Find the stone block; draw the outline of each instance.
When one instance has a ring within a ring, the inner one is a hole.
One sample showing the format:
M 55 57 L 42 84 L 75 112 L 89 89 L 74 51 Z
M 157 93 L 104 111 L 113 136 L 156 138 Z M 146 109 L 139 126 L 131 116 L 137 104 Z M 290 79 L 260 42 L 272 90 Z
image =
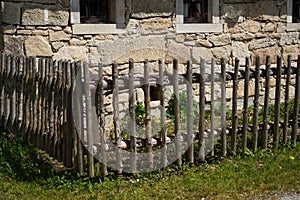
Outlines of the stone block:
M 190 48 L 181 43 L 177 43 L 171 40 L 168 44 L 168 50 L 166 60 L 171 62 L 173 59 L 177 59 L 179 63 L 186 63 L 187 60 L 191 58 Z
M 245 21 L 245 22 L 238 25 L 242 30 L 252 33 L 256 33 L 261 31 L 261 26 L 259 22 L 251 20 L 247 20 L 249 21 Z
M 213 57 L 213 55 L 210 49 L 203 47 L 193 47 L 192 50 L 192 62 L 194 63 L 198 63 L 200 62 L 200 58 L 202 58 L 206 60 L 206 61 L 210 61 Z
M 166 54 L 165 45 L 165 41 L 163 36 L 143 36 L 145 37 L 131 38 L 126 38 L 114 41 L 112 40 L 99 42 L 98 48 L 99 54 L 104 64 L 109 64 L 113 61 L 117 61 L 119 63 L 123 63 L 128 62 L 128 58 L 133 58 L 135 62 L 142 62 L 146 59 L 151 60 L 157 60 L 160 58 L 165 58 Z
M 50 31 L 49 34 L 49 39 L 51 42 L 58 41 L 66 41 L 70 40 L 70 38 L 71 36 L 63 31 Z
M 279 45 L 281 46 L 294 44 L 298 44 L 299 38 L 299 32 L 291 32 L 289 33 L 282 33 L 280 39 Z
M 6 25 L 8 26 L 2 26 L 2 30 L 0 28 L 0 31 L 4 31 L 3 32 L 3 34 L 15 34 L 17 29 L 15 26 L 11 25 Z
M 67 9 L 59 7 L 53 6 L 46 6 L 48 5 L 43 6 L 35 4 L 30 4 L 28 5 L 23 7 L 22 10 L 22 25 L 51 25 L 64 26 L 68 25 L 69 15 L 69 13 Z
M 24 43 L 24 37 L 20 36 L 3 35 L 3 39 L 4 49 L 7 54 L 20 55 L 24 55 L 23 47 Z
M 140 22 L 140 27 L 142 31 L 145 30 L 147 30 L 151 32 L 167 32 L 169 28 L 171 28 L 173 25 L 171 19 L 172 18 L 153 18 L 149 19 L 145 19 Z
M 262 31 L 265 32 L 274 32 L 276 30 L 276 26 L 275 23 L 269 22 L 270 23 L 266 23 L 262 28 Z
M 251 56 L 251 60 L 253 65 L 255 65 L 255 58 L 256 56 L 260 56 L 260 62 L 263 66 L 266 62 L 266 56 L 269 55 L 271 63 L 276 63 L 277 59 L 277 55 L 280 55 L 281 53 L 281 51 L 279 47 L 278 46 L 275 46 L 271 47 L 260 49 L 253 51 L 252 55 Z
M 213 45 L 217 47 L 218 46 L 222 46 L 227 45 L 231 43 L 231 39 L 230 34 L 225 34 L 223 35 L 217 36 L 213 36 L 207 39 L 213 44 Z
M 231 36 L 232 40 L 243 41 L 247 40 L 251 40 L 255 38 L 255 34 L 251 33 L 250 33 L 244 32 L 246 33 L 240 33 L 232 34 Z
M 287 56 L 290 55 L 291 55 L 292 60 L 296 60 L 298 59 L 298 55 L 300 55 L 300 49 L 299 45 L 292 45 L 288 46 L 284 46 L 283 49 L 283 58 L 286 59 L 287 59 Z
M 82 46 L 65 46 L 61 48 L 60 48 L 57 53 L 54 53 L 53 58 L 55 60 L 66 60 L 79 61 L 77 60 L 85 61 L 87 58 L 86 48 Z
M 29 6 L 24 6 L 22 10 L 22 25 L 46 25 L 48 20 L 48 16 L 44 13 L 47 13 L 44 9 L 39 6 L 37 7 Z
M 254 40 L 253 41 L 249 43 L 249 50 L 253 50 L 269 47 L 276 45 L 276 41 L 272 40 L 274 39 L 268 38 L 264 38 L 260 39 Z
M 21 10 L 22 4 L 21 3 L 5 2 L 1 2 L 2 6 L 2 20 L 4 23 L 11 24 L 20 24 L 20 20 Z
M 44 37 L 40 36 L 34 36 L 30 37 L 27 37 L 29 38 L 25 40 L 25 50 L 26 56 L 43 56 L 48 57 L 52 56 L 52 52 L 51 47 L 49 43 Z
M 245 64 L 245 60 L 247 60 L 245 58 L 250 56 L 250 52 L 249 52 L 247 44 L 244 43 L 239 41 L 233 41 L 232 44 L 232 52 L 234 57 L 238 57 L 240 61 L 240 64 L 243 65 Z
M 226 46 L 218 47 L 213 48 L 212 51 L 212 52 L 215 58 L 216 57 L 218 59 L 225 58 L 229 58 L 231 54 L 232 50 L 232 47 L 229 45 Z

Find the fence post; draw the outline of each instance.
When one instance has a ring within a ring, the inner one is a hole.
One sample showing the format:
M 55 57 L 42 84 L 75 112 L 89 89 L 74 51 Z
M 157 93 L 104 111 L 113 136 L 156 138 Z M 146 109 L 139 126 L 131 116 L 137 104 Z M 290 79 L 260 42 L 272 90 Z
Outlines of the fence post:
M 75 94 L 76 99 L 72 100 L 75 101 L 75 106 L 73 114 L 74 116 L 78 121 L 76 121 L 76 125 L 77 129 L 76 128 L 77 134 L 76 136 L 77 144 L 76 164 L 79 174 L 82 175 L 84 174 L 84 163 L 83 156 L 84 158 L 83 151 L 83 144 L 82 144 L 84 140 L 84 129 L 83 102 L 83 89 L 82 74 L 82 70 L 83 70 L 81 62 L 77 62 L 75 66 L 76 70 L 76 81 L 74 86 L 75 90 Z
M 258 57 L 256 57 L 256 61 L 255 74 L 255 88 L 254 105 L 253 122 L 253 150 L 254 154 L 257 150 L 258 136 L 258 130 L 259 126 L 258 123 L 259 105 L 259 94 L 260 86 L 259 88 L 260 82 L 260 68 L 259 70 L 260 64 L 260 58 Z
M 269 126 L 268 122 L 269 106 L 269 102 L 270 84 L 270 65 L 271 67 L 270 60 L 270 56 L 267 56 L 266 59 L 265 77 L 265 87 L 264 104 L 263 120 L 263 124 L 262 141 L 262 148 L 266 149 L 267 148 L 268 140 L 268 136 Z
M 37 113 L 38 115 L 36 108 L 38 104 L 37 101 L 37 91 L 36 70 L 37 72 L 36 65 L 36 59 L 37 58 L 33 57 L 31 59 L 32 66 L 31 64 L 31 74 L 30 72 L 31 78 L 31 112 L 30 110 L 31 116 L 31 121 L 32 121 L 31 125 L 31 129 L 30 129 L 33 140 L 32 140 L 34 145 L 38 144 L 37 143 L 37 138 L 38 140 L 36 128 L 37 126 Z
M 166 127 L 165 110 L 165 106 L 164 87 L 164 76 L 162 59 L 159 59 L 158 63 L 159 67 L 159 77 L 160 95 L 160 104 L 161 108 L 160 112 L 161 122 L 161 133 L 160 135 L 162 152 L 161 163 L 162 161 L 162 166 L 165 167 L 167 166 L 167 153 L 166 136 L 167 138 Z
M 146 137 L 146 150 L 148 157 L 148 164 L 150 169 L 154 168 L 153 167 L 152 145 L 152 141 L 151 118 L 150 95 L 149 76 L 149 62 L 147 59 L 144 63 L 144 91 L 145 109 L 145 115 L 146 113 L 145 120 L 145 125 L 146 131 L 145 129 Z
M 55 63 L 51 58 L 49 61 L 48 75 L 48 106 L 47 104 L 48 112 L 48 127 L 49 125 L 48 132 L 48 141 L 49 143 L 47 144 L 49 151 L 50 155 L 53 155 L 54 149 L 53 147 L 54 135 L 54 96 L 53 87 L 54 89 L 54 63 Z
M 277 149 L 279 142 L 279 131 L 280 113 L 280 107 L 281 89 L 281 76 L 282 58 L 279 56 L 277 56 L 277 62 L 276 79 L 276 83 L 275 100 L 275 110 L 273 134 L 273 138 L 274 148 Z
M 10 118 L 10 124 L 11 128 L 14 133 L 16 132 L 15 126 L 16 112 L 16 105 L 17 107 L 16 98 L 16 83 L 17 79 L 15 78 L 16 76 L 16 70 L 18 58 L 17 60 L 16 56 L 13 56 L 12 58 L 12 62 L 11 75 L 10 75 L 12 80 L 11 81 L 12 88 L 11 104 L 10 102 L 11 107 L 10 109 L 11 113 Z
M 4 124 L 6 126 L 8 126 L 10 123 L 9 124 L 10 107 L 10 99 L 11 99 L 10 95 L 11 91 L 10 90 L 11 84 L 9 80 L 5 85 L 6 85 L 5 90 L 5 114 L 4 119 L 5 117 Z M 6 60 L 5 73 L 6 80 L 10 79 L 9 78 L 10 70 L 11 70 L 12 58 L 10 55 L 8 55 Z
M 234 156 L 236 153 L 236 149 L 237 131 L 238 120 L 237 107 L 237 98 L 238 80 L 239 60 L 236 56 L 235 60 L 234 75 L 233 79 L 233 83 L 232 104 L 232 125 L 231 142 L 231 150 Z
M 22 130 L 24 130 L 24 137 L 27 143 L 29 140 L 29 131 L 28 133 L 29 125 L 29 115 L 28 117 L 29 111 L 29 94 L 28 96 L 29 90 L 29 58 L 24 58 L 23 75 L 23 85 L 24 83 L 23 92 L 23 123 Z
M 1 97 L 0 102 L 1 106 L 0 104 L 0 114 L 1 120 L 0 118 L 1 125 L 3 125 L 4 105 L 4 79 L 5 81 L 4 75 L 5 59 L 5 55 L 1 53 L 0 56 L 0 78 L 1 76 L 0 82 L 1 86 L 0 84 L 0 93 Z
M 88 173 L 91 178 L 95 176 L 94 162 L 93 151 L 93 135 L 92 130 L 93 132 L 92 123 L 92 112 L 91 93 L 90 88 L 89 84 L 90 84 L 88 67 L 89 67 L 88 63 L 84 62 L 84 66 L 83 64 L 84 70 L 84 89 L 86 105 L 86 128 L 87 140 L 88 160 Z
M 180 101 L 178 83 L 178 60 L 174 59 L 173 62 L 173 81 L 174 99 L 174 133 L 176 137 L 175 144 L 176 157 L 177 159 L 176 161 L 177 165 L 181 166 L 182 165 L 181 148 L 181 142 L 180 123 Z
M 192 78 L 192 63 L 189 59 L 187 62 L 187 107 L 187 125 L 188 145 L 190 142 L 190 145 L 188 149 L 188 159 L 190 163 L 194 163 L 194 155 L 193 136 L 193 129 L 194 131 L 193 124 L 193 114 L 194 116 L 193 107 L 193 97 Z
M 116 168 L 119 174 L 121 174 L 123 166 L 122 165 L 122 158 L 120 146 L 121 144 L 120 124 L 119 115 L 119 100 L 118 93 L 119 95 L 118 76 L 118 66 L 116 62 L 113 62 L 112 67 L 113 88 L 113 119 L 114 123 L 115 141 L 116 145 L 117 143 L 116 152 Z
M 205 61 L 202 57 L 200 60 L 200 81 L 199 104 L 199 154 L 198 156 L 200 160 L 205 160 L 205 140 L 204 136 L 205 126 L 204 116 L 205 110 Z
M 210 155 L 213 156 L 214 156 L 214 145 L 215 141 L 214 134 L 214 127 L 215 109 L 215 97 L 214 93 L 215 77 L 215 61 L 213 57 L 211 60 L 211 74 L 210 78 L 211 78 L 210 86 L 211 88 L 210 92 L 211 97 L 210 112 L 210 131 L 209 135 L 210 145 L 209 150 L 210 148 Z
M 291 77 L 291 57 L 289 54 L 288 57 L 286 71 L 286 77 L 285 92 L 285 96 L 284 105 L 285 103 L 284 110 L 284 116 L 283 133 L 283 143 L 286 144 L 287 142 L 287 133 L 289 118 L 289 89 Z
M 134 84 L 134 61 L 135 60 L 131 59 L 129 61 L 129 106 L 130 124 L 130 147 L 131 163 L 131 168 L 132 172 L 136 172 L 136 152 L 137 154 L 136 145 L 136 129 L 135 110 L 135 103 Z
M 62 98 L 63 94 L 62 96 L 62 67 L 63 63 L 61 59 L 59 62 L 58 60 L 57 73 L 57 86 L 56 91 L 57 89 L 56 102 L 56 115 L 57 121 L 56 123 L 57 137 L 54 144 L 56 148 L 56 156 L 58 160 L 58 161 L 62 161 L 62 151 L 61 147 L 62 139 L 62 128 L 61 123 L 62 103 L 63 99 Z
M 222 150 L 222 156 L 226 156 L 227 154 L 227 146 L 226 129 L 226 66 L 225 59 L 223 58 L 221 58 L 221 132 Z
M 298 122 L 299 112 L 299 107 L 300 89 L 300 56 L 299 54 L 297 62 L 296 77 L 295 93 L 294 106 L 293 117 L 292 134 L 292 143 L 295 147 L 296 146 L 297 136 L 298 126 L 299 120 Z
M 107 167 L 107 160 L 106 147 L 105 128 L 105 118 L 104 105 L 103 86 L 103 65 L 101 61 L 98 64 L 98 82 L 99 80 L 98 87 L 98 96 L 97 94 L 98 112 L 99 124 L 100 132 L 100 136 L 101 150 L 100 148 L 102 159 L 102 172 L 103 176 L 106 176 L 108 174 Z
M 242 153 L 245 154 L 247 147 L 247 141 L 248 123 L 248 107 L 249 89 L 249 80 L 250 70 L 249 57 L 246 57 L 245 69 L 245 73 L 244 90 L 243 108 L 243 120 L 242 137 Z
M 72 87 L 71 67 L 73 67 L 73 63 L 72 65 L 70 61 L 68 61 L 66 66 L 65 71 L 66 83 L 65 88 L 66 94 L 65 92 L 66 98 L 66 113 L 67 117 L 66 132 L 66 140 L 65 138 L 66 144 L 66 165 L 67 167 L 71 167 L 73 166 L 72 159 L 72 150 L 73 150 L 72 146 L 74 126 L 73 127 L 72 108 Z

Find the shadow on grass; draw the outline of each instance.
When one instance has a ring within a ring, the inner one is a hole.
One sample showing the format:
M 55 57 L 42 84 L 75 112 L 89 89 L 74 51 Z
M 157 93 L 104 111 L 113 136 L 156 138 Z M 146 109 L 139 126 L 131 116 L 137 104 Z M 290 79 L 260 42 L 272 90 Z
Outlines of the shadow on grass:
M 17 137 L 11 134 L 4 129 L 0 127 L 0 172 L 5 175 L 9 177 L 15 178 L 19 180 L 26 181 L 34 181 L 45 180 L 54 175 L 55 171 L 51 162 L 51 159 L 45 155 L 42 151 L 32 146 L 25 144 L 22 138 Z

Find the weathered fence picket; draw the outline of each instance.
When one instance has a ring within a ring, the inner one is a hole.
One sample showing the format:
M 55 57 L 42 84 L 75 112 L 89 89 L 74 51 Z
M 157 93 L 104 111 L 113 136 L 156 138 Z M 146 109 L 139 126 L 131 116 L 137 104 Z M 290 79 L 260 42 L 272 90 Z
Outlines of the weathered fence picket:
M 159 68 L 159 83 L 160 89 L 159 87 L 160 97 L 160 118 L 161 124 L 160 122 L 161 127 L 161 131 L 160 138 L 162 152 L 161 159 L 162 165 L 163 167 L 167 166 L 167 143 L 166 122 L 165 106 L 164 79 L 164 68 L 162 59 L 161 58 L 158 62 Z
M 265 81 L 265 86 L 264 103 L 263 120 L 263 124 L 262 141 L 262 148 L 266 149 L 268 144 L 268 139 L 269 133 L 268 135 L 269 129 L 268 119 L 269 109 L 269 103 L 270 85 L 270 65 L 271 67 L 270 60 L 270 56 L 267 56 L 266 58 L 265 75 L 264 73 Z
M 255 89 L 254 100 L 253 105 L 254 103 L 253 120 L 253 137 L 252 141 L 253 147 L 253 152 L 255 152 L 257 151 L 258 141 L 259 121 L 258 123 L 259 108 L 260 82 L 260 58 L 258 57 L 256 57 L 256 63 L 254 75 L 255 77 Z
M 194 118 L 193 113 L 193 96 L 192 77 L 192 64 L 190 60 L 188 60 L 187 63 L 187 105 L 187 127 L 188 143 L 191 143 L 188 150 L 188 156 L 189 162 L 194 163 L 194 147 L 193 142 L 189 142 L 192 141 L 193 141 L 193 122 Z
M 205 127 L 204 129 L 205 123 L 204 117 L 205 101 L 205 63 L 204 59 L 201 58 L 200 61 L 200 68 L 199 85 L 200 83 L 199 92 L 199 122 L 198 126 L 199 130 L 199 137 L 198 135 L 199 141 L 198 143 L 199 147 L 199 153 L 198 157 L 200 160 L 204 160 L 205 158 L 205 142 L 206 142 L 204 137 Z
M 238 123 L 237 102 L 237 91 L 239 82 L 238 80 L 239 64 L 239 60 L 237 57 L 235 60 L 234 72 L 233 79 L 233 83 L 232 102 L 232 122 L 231 141 L 231 150 L 234 156 L 236 153 L 236 147 L 237 133 Z
M 122 173 L 123 164 L 122 163 L 122 153 L 120 148 L 121 146 L 121 139 L 119 111 L 119 100 L 118 96 L 119 92 L 118 79 L 118 67 L 117 63 L 114 62 L 112 65 L 112 69 L 113 87 L 113 116 L 114 130 L 115 136 L 114 134 L 115 140 L 116 145 L 117 143 L 116 154 L 116 159 L 115 168 L 117 169 L 118 173 Z
M 292 143 L 295 147 L 297 139 L 297 133 L 299 126 L 299 111 L 300 87 L 300 56 L 299 54 L 297 62 L 296 75 L 295 93 L 294 102 L 293 116 L 292 131 Z
M 146 151 L 148 156 L 147 160 L 148 164 L 148 166 L 151 170 L 153 167 L 153 163 L 152 144 L 152 134 L 151 119 L 150 94 L 149 74 L 149 62 L 147 59 L 144 63 L 144 93 L 145 117 L 145 127 L 146 145 Z
M 285 73 L 286 75 L 285 90 L 284 107 L 284 114 L 283 131 L 283 143 L 286 144 L 287 142 L 288 123 L 289 110 L 289 99 L 290 85 L 291 75 L 290 77 L 291 65 L 291 56 L 289 55 L 286 69 Z
M 146 166 L 149 170 L 155 169 L 156 165 L 163 167 L 169 165 L 168 154 L 173 147 L 177 165 L 182 165 L 182 151 L 188 143 L 187 157 L 189 162 L 194 163 L 196 154 L 199 160 L 204 160 L 209 151 L 212 156 L 216 154 L 215 147 L 217 140 L 216 134 L 220 134 L 221 155 L 226 157 L 228 148 L 231 154 L 237 154 L 239 146 L 244 154 L 250 148 L 254 153 L 260 148 L 268 148 L 271 144 L 276 148 L 282 143 L 290 142 L 296 145 L 299 130 L 300 56 L 298 57 L 297 66 L 293 66 L 292 57 L 288 56 L 286 62 L 283 66 L 283 59 L 278 55 L 276 68 L 270 66 L 270 56 L 266 57 L 265 67 L 261 67 L 260 58 L 256 58 L 255 70 L 250 70 L 250 58 L 246 58 L 244 68 L 237 57 L 234 64 L 234 72 L 226 72 L 226 64 L 225 59 L 221 59 L 221 72 L 216 72 L 216 59 L 211 59 L 210 69 L 206 70 L 207 63 L 201 58 L 198 72 L 193 72 L 193 62 L 188 60 L 186 64 L 186 74 L 178 74 L 181 66 L 177 59 L 173 60 L 173 74 L 166 73 L 166 64 L 161 59 L 157 61 L 158 68 L 157 77 L 151 74 L 152 62 L 147 60 L 143 63 L 144 71 L 144 77 L 135 77 L 136 62 L 130 58 L 129 65 L 128 78 L 123 78 L 119 71 L 117 63 L 112 63 L 112 82 L 104 77 L 104 65 L 100 62 L 98 66 L 98 81 L 95 101 L 97 120 L 93 121 L 93 95 L 89 76 L 88 63 L 74 62 L 62 60 L 56 62 L 49 58 L 21 57 L 0 54 L 0 111 L 1 125 L 5 127 L 14 133 L 23 136 L 25 140 L 44 150 L 51 156 L 68 167 L 72 167 L 82 175 L 88 174 L 91 178 L 99 174 L 99 169 L 103 175 L 108 175 L 108 167 L 112 166 L 120 173 L 129 167 L 132 172 L 138 172 L 141 163 L 138 159 L 139 148 L 148 154 Z M 126 140 L 121 133 L 119 95 L 127 87 L 129 92 L 128 103 L 130 139 Z M 145 112 L 144 131 L 145 138 L 139 138 L 137 132 L 135 106 L 137 88 L 143 88 Z M 158 86 L 160 126 L 158 136 L 153 132 L 151 106 L 151 89 L 153 85 Z M 171 125 L 174 129 L 174 135 L 169 136 L 166 126 L 169 121 L 166 117 L 165 87 L 172 87 L 174 95 L 174 120 Z M 112 107 L 114 140 L 115 148 L 109 143 L 106 130 L 105 97 L 108 92 L 112 93 Z M 275 113 L 270 113 L 270 77 L 276 77 L 275 105 Z M 181 122 L 181 103 L 180 94 L 183 90 L 186 94 L 187 111 L 186 122 Z M 232 115 L 227 115 L 228 105 L 226 95 L 228 83 L 233 84 L 230 108 Z M 240 84 L 244 83 L 241 114 L 238 108 L 238 89 Z M 250 84 L 254 80 L 253 107 L 253 113 L 249 107 Z M 199 105 L 199 116 L 194 115 L 194 92 L 199 94 L 197 101 Z M 205 89 L 209 84 L 210 101 L 206 103 L 205 94 Z M 295 79 L 295 93 L 292 97 L 289 87 L 293 84 L 291 79 Z M 220 83 L 220 99 L 213 94 Z M 216 101 L 220 101 L 220 111 L 216 111 Z M 252 137 L 250 146 L 247 140 L 250 131 Z M 130 154 L 122 153 L 121 148 L 130 150 Z M 198 119 L 198 127 L 194 128 L 194 119 Z M 157 148 L 161 149 L 159 156 L 154 153 Z M 293 110 L 288 109 L 293 98 Z M 284 113 L 280 113 L 280 105 L 284 106 Z M 274 119 L 273 123 L 268 121 L 271 114 Z M 221 124 L 219 129 L 215 127 L 217 122 Z M 284 93 L 284 100 L 282 104 L 280 100 Z M 262 123 L 259 117 L 259 113 L 262 113 Z M 221 120 L 215 120 L 218 113 Z M 193 90 L 193 86 L 198 87 L 198 91 Z M 210 117 L 204 118 L 209 111 Z M 281 79 L 285 75 L 285 84 Z M 263 97 L 263 105 L 259 104 Z M 111 156 L 116 156 L 113 162 Z M 193 141 L 197 140 L 198 147 Z M 112 150 L 113 154 L 108 153 Z
M 213 58 L 211 61 L 211 73 L 210 80 L 211 78 L 210 87 L 211 87 L 210 94 L 211 103 L 210 104 L 210 124 L 209 141 L 210 142 L 209 151 L 211 156 L 214 156 L 215 135 L 215 125 L 214 121 L 215 117 L 215 80 L 215 61 Z M 192 102 L 191 103 L 192 105 Z
M 248 116 L 248 112 L 249 102 L 248 103 L 249 97 L 249 83 L 250 73 L 250 69 L 249 56 L 248 58 L 247 56 L 245 65 L 244 84 L 244 90 L 243 107 L 243 116 L 242 133 L 242 152 L 245 153 L 247 148 L 247 144 L 248 126 L 248 120 L 249 120 Z
M 137 164 L 136 155 L 137 151 L 136 144 L 136 129 L 135 110 L 135 103 L 134 84 L 134 63 L 133 59 L 130 59 L 129 62 L 129 109 L 130 123 L 130 139 L 131 165 L 131 170 L 134 172 L 136 172 L 136 162 Z
M 281 73 L 282 67 L 282 58 L 279 56 L 277 56 L 277 60 L 276 77 L 276 82 L 275 101 L 275 105 L 274 103 L 275 109 L 274 118 L 273 137 L 273 144 L 275 148 L 277 148 L 279 144 L 279 138 L 280 114 L 280 109 L 281 91 L 281 77 L 282 71 Z
M 223 57 L 221 60 L 221 136 L 222 152 L 222 156 L 226 156 L 227 154 L 227 148 L 226 123 L 226 65 L 225 60 Z
M 182 165 L 181 148 L 181 141 L 180 122 L 180 100 L 179 95 L 178 76 L 178 60 L 173 60 L 173 82 L 174 100 L 174 133 L 176 137 L 175 144 L 176 157 L 177 159 L 176 161 L 177 165 L 181 166 Z

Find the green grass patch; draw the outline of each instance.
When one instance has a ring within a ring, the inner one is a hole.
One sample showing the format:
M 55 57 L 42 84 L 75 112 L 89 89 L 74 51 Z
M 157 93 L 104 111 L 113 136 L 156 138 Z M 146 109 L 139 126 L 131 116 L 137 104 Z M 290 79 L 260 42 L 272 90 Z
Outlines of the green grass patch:
M 213 199 L 242 199 L 268 195 L 285 191 L 300 191 L 300 144 L 296 147 L 287 146 L 283 147 L 276 152 L 269 150 L 262 150 L 255 154 L 251 152 L 244 156 L 239 156 L 224 158 L 219 158 L 211 157 L 205 162 L 199 163 L 196 165 L 186 164 L 179 168 L 178 166 L 172 165 L 167 168 L 160 171 L 146 174 L 130 174 L 118 175 L 112 172 L 108 177 L 98 177 L 94 179 L 90 179 L 86 177 L 81 177 L 77 174 L 71 171 L 67 171 L 58 174 L 51 159 L 35 148 L 24 144 L 21 140 L 8 135 L 0 134 L 0 199 L 118 199 L 199 199 L 209 197 Z

